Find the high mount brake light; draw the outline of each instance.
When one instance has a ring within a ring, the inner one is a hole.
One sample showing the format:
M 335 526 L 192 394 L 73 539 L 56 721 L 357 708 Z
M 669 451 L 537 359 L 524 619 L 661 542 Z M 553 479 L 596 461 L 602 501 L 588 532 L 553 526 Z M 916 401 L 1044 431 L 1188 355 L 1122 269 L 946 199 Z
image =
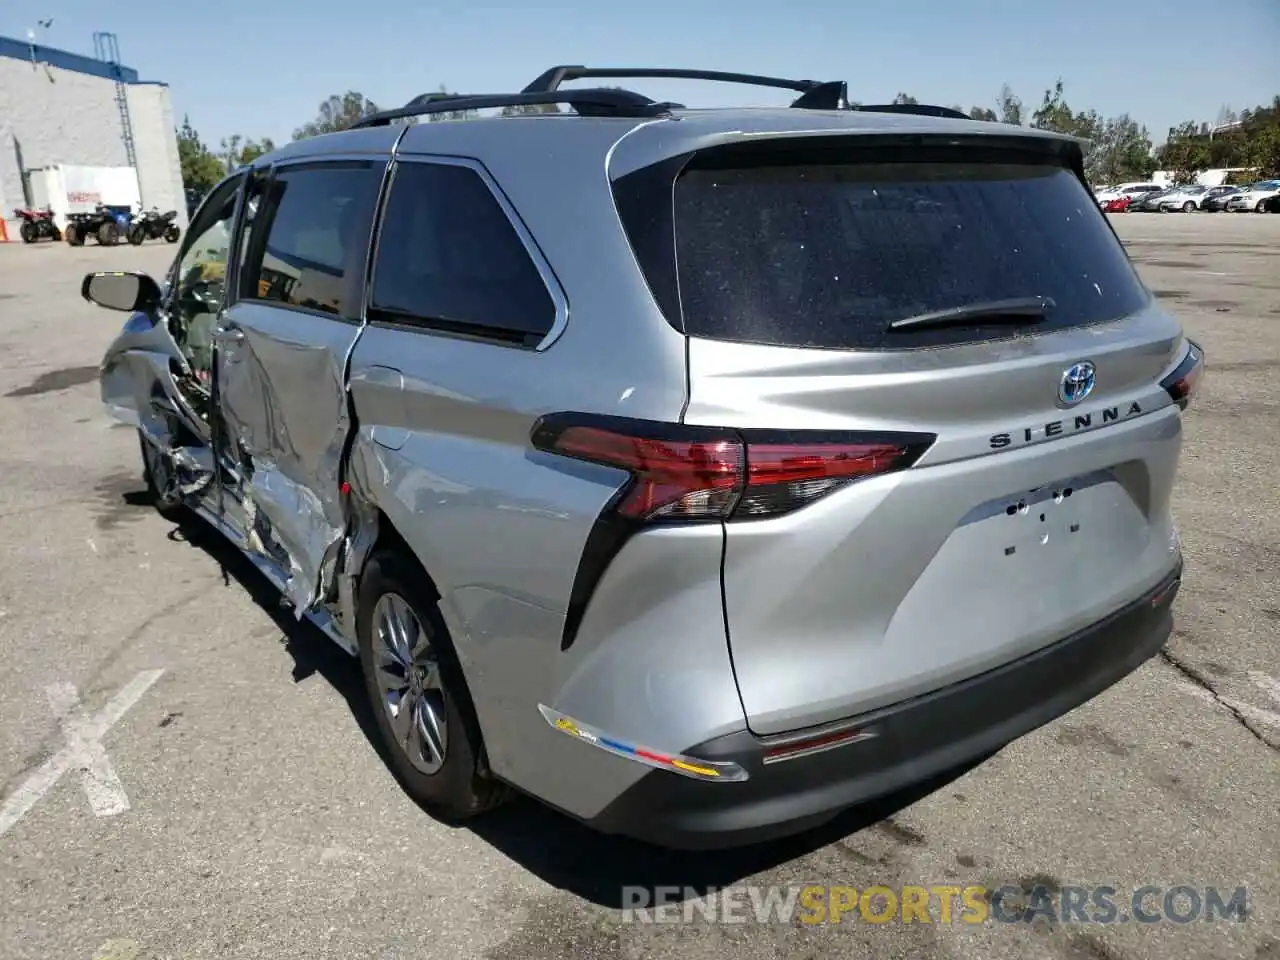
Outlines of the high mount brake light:
M 591 597 L 604 572 L 631 535 L 646 525 L 758 520 L 790 513 L 853 481 L 911 467 L 936 440 L 933 434 L 741 430 L 664 423 L 628 418 L 557 412 L 540 418 L 533 428 L 531 442 L 537 450 L 626 471 L 630 477 L 597 519 L 585 543 L 571 592 L 561 643 L 562 650 L 571 647 Z
M 1185 357 L 1171 373 L 1161 381 L 1161 387 L 1166 390 L 1180 408 L 1185 410 L 1199 388 L 1205 372 L 1205 356 L 1203 350 L 1198 343 L 1188 340 L 1188 348 Z
M 618 516 L 637 522 L 727 520 L 771 517 L 791 512 L 852 481 L 902 469 L 913 464 L 936 438 L 923 434 L 791 432 L 720 429 L 617 418 L 557 414 L 542 418 L 533 430 L 533 446 L 545 451 L 628 471 L 632 477 L 611 508 Z

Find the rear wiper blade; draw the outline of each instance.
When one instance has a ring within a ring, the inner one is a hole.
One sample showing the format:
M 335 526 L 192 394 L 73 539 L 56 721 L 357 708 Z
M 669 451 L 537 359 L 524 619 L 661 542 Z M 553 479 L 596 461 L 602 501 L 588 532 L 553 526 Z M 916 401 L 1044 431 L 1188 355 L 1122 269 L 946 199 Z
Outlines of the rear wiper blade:
M 944 326 L 969 322 L 1037 322 L 1057 305 L 1051 297 L 1034 296 L 982 302 L 925 313 L 896 320 L 888 325 L 888 331 Z

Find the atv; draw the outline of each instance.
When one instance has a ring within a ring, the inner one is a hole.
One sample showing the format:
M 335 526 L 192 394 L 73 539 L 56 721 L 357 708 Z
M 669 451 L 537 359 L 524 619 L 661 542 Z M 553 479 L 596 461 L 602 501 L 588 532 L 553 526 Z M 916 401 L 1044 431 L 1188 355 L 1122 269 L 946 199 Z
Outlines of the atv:
M 45 238 L 49 238 L 56 242 L 62 240 L 62 234 L 55 222 L 51 206 L 43 209 L 27 208 L 15 208 L 15 214 L 21 221 L 20 233 L 22 241 L 29 244 Z
M 169 243 L 176 243 L 180 236 L 180 230 L 175 222 L 177 211 L 173 210 L 162 214 L 154 207 L 131 222 L 127 236 L 130 245 L 141 245 L 145 240 L 162 238 Z
M 99 203 L 92 213 L 69 213 L 67 226 L 63 232 L 68 243 L 73 246 L 81 246 L 89 236 L 94 236 L 99 245 L 110 246 L 117 244 L 127 232 L 131 218 L 127 208 L 108 206 Z

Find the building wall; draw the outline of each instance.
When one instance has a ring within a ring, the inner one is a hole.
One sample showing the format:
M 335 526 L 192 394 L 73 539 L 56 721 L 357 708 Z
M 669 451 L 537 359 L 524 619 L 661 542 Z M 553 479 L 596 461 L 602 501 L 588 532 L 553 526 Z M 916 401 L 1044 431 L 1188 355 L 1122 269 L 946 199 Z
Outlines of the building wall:
M 127 92 L 131 123 L 133 129 L 141 200 L 144 210 L 155 206 L 162 211 L 177 210 L 179 224 L 185 229 L 187 221 L 185 198 L 177 149 L 174 118 L 170 94 L 167 85 L 153 83 L 141 83 L 128 85 Z
M 25 204 L 21 171 L 59 164 L 94 166 L 128 166 L 112 67 L 100 60 L 38 46 L 34 63 L 27 44 L 0 36 L 0 215 L 7 219 L 10 238 L 17 235 L 12 209 Z M 144 205 L 178 210 L 181 225 L 187 222 L 181 186 L 172 108 L 166 85 L 139 82 L 136 70 L 119 68 L 120 77 L 125 81 L 139 175 L 139 187 Z

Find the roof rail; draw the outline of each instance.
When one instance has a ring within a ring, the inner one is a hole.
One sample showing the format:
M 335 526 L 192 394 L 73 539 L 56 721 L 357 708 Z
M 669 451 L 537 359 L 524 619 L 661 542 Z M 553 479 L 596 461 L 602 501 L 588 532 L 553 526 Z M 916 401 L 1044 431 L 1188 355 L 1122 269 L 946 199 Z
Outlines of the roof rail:
M 527 92 L 516 94 L 454 94 L 434 93 L 419 95 L 404 106 L 372 114 L 353 124 L 352 129 L 386 126 L 395 120 L 426 115 L 501 107 L 529 105 L 564 104 L 570 106 L 579 114 L 585 116 L 652 117 L 665 115 L 681 105 L 655 101 L 632 91 L 613 89 L 574 89 L 576 90 Z
M 850 108 L 862 112 L 896 113 L 971 120 L 970 116 L 960 111 L 951 108 L 926 104 L 903 104 L 894 103 L 890 104 L 868 105 L 864 104 Z
M 591 68 L 579 65 L 558 65 L 545 71 L 524 88 L 524 93 L 551 92 L 558 90 L 563 82 L 581 79 L 681 79 L 704 80 L 793 90 L 802 93 L 790 106 L 803 109 L 847 109 L 847 85 L 841 81 L 798 80 L 732 72 L 670 68 Z

